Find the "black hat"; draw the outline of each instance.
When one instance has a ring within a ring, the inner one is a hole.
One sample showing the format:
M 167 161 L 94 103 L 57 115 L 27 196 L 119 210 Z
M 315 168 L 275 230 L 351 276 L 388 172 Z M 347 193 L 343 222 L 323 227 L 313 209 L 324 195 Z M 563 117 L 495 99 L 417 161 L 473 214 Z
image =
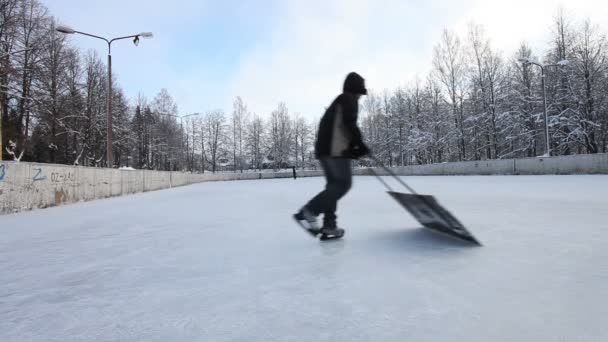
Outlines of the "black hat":
M 367 95 L 367 90 L 365 87 L 365 81 L 360 75 L 355 72 L 350 72 L 347 76 L 344 83 L 343 91 L 355 94 Z

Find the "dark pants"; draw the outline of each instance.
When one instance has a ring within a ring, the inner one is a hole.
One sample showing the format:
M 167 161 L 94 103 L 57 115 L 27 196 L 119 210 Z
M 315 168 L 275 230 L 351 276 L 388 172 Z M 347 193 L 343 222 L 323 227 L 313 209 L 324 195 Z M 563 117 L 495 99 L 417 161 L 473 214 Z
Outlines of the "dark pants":
M 352 183 L 351 159 L 341 158 L 326 158 L 320 160 L 327 182 L 325 189 L 316 196 L 307 204 L 307 208 L 316 215 L 324 213 L 324 226 L 329 227 L 336 225 L 336 213 L 338 200 L 346 194 L 351 187 Z

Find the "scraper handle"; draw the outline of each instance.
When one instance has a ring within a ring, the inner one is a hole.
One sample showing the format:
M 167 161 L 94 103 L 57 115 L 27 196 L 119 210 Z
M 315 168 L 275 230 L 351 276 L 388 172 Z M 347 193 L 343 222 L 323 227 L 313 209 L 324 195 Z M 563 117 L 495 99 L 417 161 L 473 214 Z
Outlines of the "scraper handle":
M 379 165 L 393 177 L 410 192 L 413 194 L 417 194 L 417 192 L 412 188 L 408 185 L 400 178 L 390 169 L 387 167 L 379 160 L 375 157 L 375 156 L 371 155 L 369 157 L 376 163 Z M 385 181 L 381 179 L 373 169 L 370 169 L 387 188 L 391 191 L 393 191 L 392 190 Z

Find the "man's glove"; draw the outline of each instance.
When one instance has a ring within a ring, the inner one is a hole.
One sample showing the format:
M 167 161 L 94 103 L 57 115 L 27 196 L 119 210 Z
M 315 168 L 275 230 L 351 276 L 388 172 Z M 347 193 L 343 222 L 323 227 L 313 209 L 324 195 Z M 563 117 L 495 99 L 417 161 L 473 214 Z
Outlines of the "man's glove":
M 365 144 L 361 143 L 354 146 L 353 145 L 352 153 L 354 158 L 357 159 L 369 154 L 370 152 L 369 148 L 365 145 Z

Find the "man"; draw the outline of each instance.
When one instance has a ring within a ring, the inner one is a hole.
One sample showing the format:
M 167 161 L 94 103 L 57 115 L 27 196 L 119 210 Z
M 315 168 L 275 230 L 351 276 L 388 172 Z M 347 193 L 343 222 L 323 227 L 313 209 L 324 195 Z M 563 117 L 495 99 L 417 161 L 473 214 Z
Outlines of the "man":
M 327 181 L 326 188 L 306 204 L 294 217 L 301 226 L 314 236 L 321 234 L 323 238 L 339 238 L 344 234 L 344 230 L 337 227 L 336 217 L 337 203 L 348 191 L 352 184 L 351 160 L 360 158 L 370 152 L 362 140 L 361 132 L 357 125 L 358 111 L 358 100 L 363 95 L 367 95 L 364 78 L 352 71 L 346 78 L 343 89 L 343 93 L 337 97 L 326 111 L 320 122 L 317 140 L 315 146 L 315 155 L 319 160 Z M 322 228 L 318 228 L 316 217 L 324 213 Z

